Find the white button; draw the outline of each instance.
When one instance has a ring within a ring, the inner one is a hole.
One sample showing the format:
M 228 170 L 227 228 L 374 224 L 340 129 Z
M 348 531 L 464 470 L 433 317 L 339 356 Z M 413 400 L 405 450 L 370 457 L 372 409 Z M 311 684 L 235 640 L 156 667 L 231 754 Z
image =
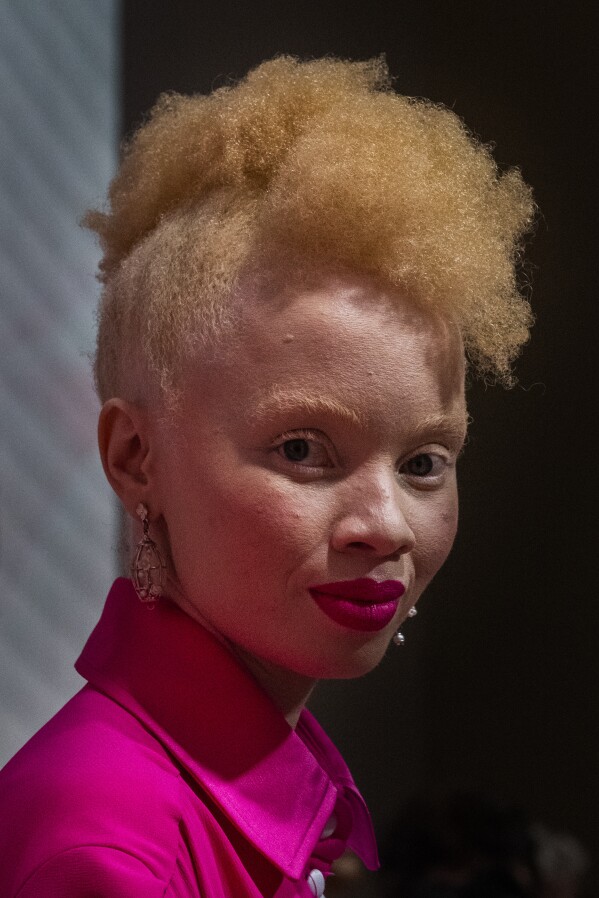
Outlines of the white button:
M 320 838 L 323 839 L 327 839 L 334 833 L 337 826 L 337 817 L 333 811 L 324 828 Z
M 324 898 L 325 880 L 323 873 L 317 869 L 313 869 L 307 877 L 307 882 L 313 895 L 316 898 Z

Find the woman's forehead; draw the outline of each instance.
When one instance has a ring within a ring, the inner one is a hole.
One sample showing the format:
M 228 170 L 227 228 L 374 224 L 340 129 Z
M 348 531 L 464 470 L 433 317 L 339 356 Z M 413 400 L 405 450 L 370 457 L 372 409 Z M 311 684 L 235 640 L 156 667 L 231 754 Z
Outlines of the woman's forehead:
M 272 282 L 257 289 L 241 284 L 237 292 L 237 322 L 240 336 L 247 342 L 254 340 L 258 343 L 271 339 L 291 343 L 306 328 L 313 326 L 312 339 L 317 337 L 336 339 L 336 334 L 345 334 L 352 339 L 359 338 L 359 331 L 346 327 L 349 321 L 358 317 L 360 327 L 365 334 L 373 330 L 389 330 L 399 335 L 409 333 L 412 338 L 418 335 L 427 340 L 432 333 L 437 342 L 451 344 L 461 340 L 458 328 L 450 317 L 425 306 L 412 298 L 408 291 L 394 286 L 366 273 L 322 268 L 313 268 L 306 271 L 285 270 L 279 271 Z
M 236 335 L 219 357 L 190 370 L 189 400 L 196 406 L 200 395 L 214 408 L 231 407 L 236 415 L 264 418 L 295 409 L 307 414 L 325 413 L 359 426 L 371 419 L 391 415 L 398 404 L 415 412 L 422 407 L 422 415 L 444 415 L 455 404 L 463 406 L 464 354 L 456 328 L 420 310 L 401 295 L 372 288 L 361 279 L 297 292 L 273 310 L 269 303 L 260 303 L 259 298 L 250 297 Z
M 373 279 L 359 275 L 346 274 L 310 287 L 288 292 L 283 300 L 274 305 L 256 296 L 250 297 L 240 324 L 241 358 L 257 365 L 281 363 L 300 365 L 318 377 L 329 378 L 342 377 L 345 372 L 368 379 L 376 375 L 393 377 L 397 369 L 408 364 L 419 364 L 429 368 L 441 368 L 452 380 L 463 376 L 464 351 L 459 330 L 452 321 L 418 305 L 403 291 L 382 285 Z

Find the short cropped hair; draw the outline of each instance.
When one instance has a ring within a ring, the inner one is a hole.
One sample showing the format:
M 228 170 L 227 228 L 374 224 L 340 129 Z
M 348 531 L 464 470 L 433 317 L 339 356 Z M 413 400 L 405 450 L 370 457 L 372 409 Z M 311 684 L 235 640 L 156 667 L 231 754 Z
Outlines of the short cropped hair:
M 456 114 L 429 101 L 402 96 L 393 91 L 384 58 L 355 63 L 332 58 L 303 61 L 282 55 L 255 68 L 239 83 L 221 87 L 209 95 L 164 94 L 125 148 L 121 166 L 110 187 L 108 208 L 88 213 L 84 223 L 98 233 L 104 253 L 99 272 L 104 285 L 100 307 L 95 376 L 100 399 L 131 393 L 131 371 L 154 381 L 163 394 L 174 393 L 186 355 L 228 326 L 236 285 L 253 264 L 274 270 L 283 259 L 366 274 L 402 291 L 411 301 L 457 323 L 471 367 L 486 377 L 510 383 L 512 362 L 528 336 L 532 311 L 519 286 L 523 240 L 534 218 L 534 202 L 517 168 L 499 172 L 489 149 L 470 134 Z

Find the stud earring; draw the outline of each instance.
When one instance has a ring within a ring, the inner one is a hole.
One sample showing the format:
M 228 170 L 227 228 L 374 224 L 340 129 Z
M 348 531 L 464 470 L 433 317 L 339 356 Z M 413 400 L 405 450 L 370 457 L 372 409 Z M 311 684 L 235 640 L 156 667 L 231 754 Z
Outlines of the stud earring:
M 136 507 L 136 513 L 143 523 L 143 536 L 138 544 L 135 556 L 131 566 L 131 576 L 137 595 L 142 602 L 152 605 L 160 598 L 163 589 L 166 566 L 156 544 L 149 536 L 149 528 L 148 509 L 145 504 L 141 503 Z
M 408 612 L 408 618 L 412 618 L 416 616 L 418 612 L 415 606 L 412 606 Z

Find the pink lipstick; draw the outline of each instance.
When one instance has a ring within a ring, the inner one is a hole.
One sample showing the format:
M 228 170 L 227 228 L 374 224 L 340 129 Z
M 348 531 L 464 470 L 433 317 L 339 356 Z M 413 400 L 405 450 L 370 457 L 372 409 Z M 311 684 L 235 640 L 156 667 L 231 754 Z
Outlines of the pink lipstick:
M 333 621 L 351 629 L 372 632 L 382 629 L 394 618 L 401 597 L 405 592 L 405 586 L 401 581 L 389 580 L 378 582 L 370 578 L 355 579 L 311 586 L 309 591 L 319 608 Z

